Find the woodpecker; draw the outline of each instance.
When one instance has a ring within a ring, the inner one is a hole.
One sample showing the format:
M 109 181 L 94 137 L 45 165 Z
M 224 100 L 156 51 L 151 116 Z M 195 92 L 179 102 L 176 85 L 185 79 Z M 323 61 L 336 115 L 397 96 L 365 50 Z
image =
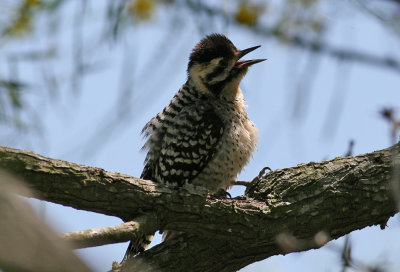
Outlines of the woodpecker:
M 190 56 L 187 71 L 188 76 L 186 82 L 175 95 L 167 106 L 144 126 L 142 132 L 147 139 L 142 149 L 148 150 L 141 178 L 161 183 L 182 186 L 186 184 L 200 185 L 207 188 L 211 194 L 221 189 L 227 190 L 255 151 L 258 138 L 257 129 L 246 113 L 246 105 L 239 84 L 251 65 L 266 59 L 240 60 L 243 56 L 261 46 L 256 46 L 239 51 L 228 38 L 220 34 L 212 34 L 202 39 L 194 48 Z M 136 241 L 132 241 L 128 248 L 125 258 L 132 256 L 144 250 L 153 238 L 151 234 Z

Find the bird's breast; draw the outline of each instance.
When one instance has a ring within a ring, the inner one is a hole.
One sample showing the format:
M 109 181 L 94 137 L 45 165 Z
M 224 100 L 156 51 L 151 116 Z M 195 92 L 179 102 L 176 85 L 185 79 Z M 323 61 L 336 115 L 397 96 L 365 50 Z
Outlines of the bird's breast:
M 237 176 L 248 162 L 252 154 L 256 149 L 258 138 L 258 131 L 253 122 L 249 119 L 245 109 L 244 101 L 241 99 L 232 104 L 228 107 L 224 103 L 221 105 L 215 105 L 216 111 L 224 125 L 224 131 L 217 148 L 218 151 L 208 165 L 196 178 L 193 183 L 207 187 L 212 192 L 228 188 L 237 177 Z

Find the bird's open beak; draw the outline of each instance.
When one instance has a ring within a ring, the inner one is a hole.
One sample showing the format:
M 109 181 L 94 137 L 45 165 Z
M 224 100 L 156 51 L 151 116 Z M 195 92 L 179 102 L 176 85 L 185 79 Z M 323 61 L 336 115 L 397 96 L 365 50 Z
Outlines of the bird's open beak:
M 253 64 L 261 62 L 267 60 L 265 59 L 244 60 L 240 60 L 243 56 L 251 52 L 260 47 L 261 47 L 260 45 L 245 49 L 240 51 L 238 55 L 238 59 L 235 64 L 234 66 L 239 68 L 246 67 L 247 67 Z

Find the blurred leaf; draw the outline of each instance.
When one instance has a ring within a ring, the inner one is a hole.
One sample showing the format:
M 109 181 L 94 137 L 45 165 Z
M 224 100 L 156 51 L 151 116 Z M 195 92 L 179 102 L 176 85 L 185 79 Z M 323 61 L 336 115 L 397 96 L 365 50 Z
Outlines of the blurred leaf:
M 22 108 L 22 104 L 19 93 L 17 91 L 13 90 L 9 90 L 8 94 L 12 105 L 15 108 Z
M 5 36 L 20 37 L 32 31 L 33 29 L 33 21 L 35 16 L 38 11 L 45 11 L 52 12 L 56 10 L 60 5 L 60 4 L 64 2 L 63 0 L 46 1 L 36 0 L 25 0 L 20 2 L 21 3 L 18 9 L 16 10 L 14 19 L 10 23 L 9 25 L 5 27 L 2 34 Z
M 27 0 L 23 1 L 18 10 L 16 14 L 16 16 L 12 23 L 7 27 L 5 28 L 4 33 L 5 35 L 14 36 L 21 36 L 25 34 L 31 30 L 32 28 L 31 23 L 32 25 L 32 16 L 33 18 L 32 10 L 39 5 L 40 5 L 40 1 L 36 0 Z
M 6 104 L 9 104 L 12 109 L 17 109 L 19 110 L 23 108 L 23 104 L 21 94 L 21 90 L 27 86 L 23 83 L 18 81 L 12 80 L 0 80 L 0 90 L 1 94 L 6 94 L 0 96 L 0 99 L 6 100 Z M 4 114 L 4 111 L 0 113 Z
M 17 90 L 17 91 L 22 89 L 23 88 L 27 85 L 19 81 L 11 80 L 0 80 L 0 88 L 4 88 L 12 90 Z
M 298 2 L 304 7 L 308 7 L 314 4 L 320 0 L 296 0 L 292 2 Z
M 252 26 L 256 25 L 260 14 L 265 10 L 265 6 L 263 5 L 251 3 L 247 1 L 242 1 L 235 15 L 235 20 L 240 24 L 251 26 Z
M 147 20 L 151 18 L 154 12 L 155 8 L 155 0 L 132 0 L 128 5 L 128 10 L 130 14 L 134 17 L 138 18 L 138 19 L 143 21 Z
M 44 11 L 52 12 L 56 10 L 61 7 L 61 3 L 62 4 L 66 1 L 62 0 L 55 0 L 53 1 L 46 1 L 41 3 L 41 7 L 40 5 L 41 10 L 46 10 Z
M 42 1 L 38 0 L 26 0 L 25 2 L 26 6 L 37 6 L 42 4 Z

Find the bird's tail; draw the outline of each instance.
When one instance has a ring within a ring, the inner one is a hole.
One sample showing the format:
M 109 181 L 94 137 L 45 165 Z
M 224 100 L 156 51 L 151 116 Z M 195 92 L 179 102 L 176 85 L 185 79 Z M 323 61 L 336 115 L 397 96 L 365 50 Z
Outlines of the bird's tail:
M 131 240 L 124 257 L 122 262 L 124 262 L 133 257 L 141 252 L 142 252 L 148 247 L 152 240 L 154 236 L 154 234 L 148 235 L 149 234 L 145 235 L 139 236 L 137 240 Z

